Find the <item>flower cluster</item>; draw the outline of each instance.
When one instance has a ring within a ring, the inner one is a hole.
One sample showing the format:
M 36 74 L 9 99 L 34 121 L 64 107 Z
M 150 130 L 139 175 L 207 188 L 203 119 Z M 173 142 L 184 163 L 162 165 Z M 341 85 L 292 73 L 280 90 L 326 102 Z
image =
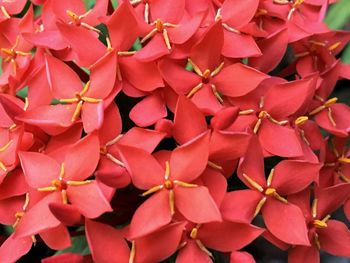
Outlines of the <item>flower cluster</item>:
M 71 237 L 86 236 L 89 251 L 84 254 L 64 253 L 46 258 L 43 262 L 103 262 L 155 263 L 173 256 L 177 263 L 211 262 L 218 253 L 235 263 L 255 262 L 252 255 L 242 250 L 259 237 L 286 251 L 290 263 L 319 262 L 320 249 L 337 256 L 350 257 L 350 232 L 344 223 L 331 216 L 340 207 L 350 221 L 350 153 L 348 142 L 350 127 L 350 108 L 331 95 L 339 78 L 350 78 L 350 68 L 336 57 L 350 40 L 350 32 L 331 30 L 322 22 L 329 4 L 328 0 L 125 0 L 117 5 L 107 0 L 99 0 L 87 8 L 81 0 L 22 0 L 10 1 L 0 0 L 0 52 L 3 72 L 0 79 L 0 222 L 10 235 L 0 237 L 0 261 L 4 263 L 16 261 L 39 243 L 57 251 L 72 246 Z M 280 63 L 288 53 L 290 64 Z

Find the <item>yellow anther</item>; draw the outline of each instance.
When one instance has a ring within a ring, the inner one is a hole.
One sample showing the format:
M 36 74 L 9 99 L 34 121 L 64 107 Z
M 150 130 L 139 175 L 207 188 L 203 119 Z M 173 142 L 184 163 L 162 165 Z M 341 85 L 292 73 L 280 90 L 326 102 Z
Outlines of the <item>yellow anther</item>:
M 294 8 L 298 8 L 304 1 L 305 0 L 295 0 L 295 1 L 293 5 Z
M 272 196 L 271 195 L 278 200 L 286 204 L 288 203 L 288 200 L 281 196 L 277 193 L 276 189 L 272 188 L 268 188 L 265 190 L 265 194 L 268 196 Z
M 106 38 L 107 48 L 107 52 L 112 52 L 114 49 L 112 46 L 110 38 L 107 36 Z M 119 56 L 119 51 L 118 54 Z
M 265 190 L 265 194 L 269 196 L 272 195 L 274 195 L 276 193 L 276 189 L 272 188 L 268 188 Z
M 328 107 L 336 103 L 338 99 L 337 97 L 333 97 L 335 98 L 328 99 L 324 104 L 324 106 Z
M 338 158 L 338 161 L 342 163 L 349 164 L 350 164 L 350 158 L 344 157 L 345 156 Z
M 71 119 L 72 122 L 75 122 L 79 117 L 80 116 L 83 104 L 83 101 L 80 101 L 77 105 L 75 110 Z
M 198 232 L 198 228 L 192 228 L 190 235 L 190 236 L 192 239 L 196 239 L 197 237 Z
M 258 17 L 266 15 L 268 12 L 266 9 L 258 9 L 254 17 Z
M 263 187 L 251 178 L 245 174 L 243 172 L 243 176 L 245 180 L 247 180 L 250 185 L 259 191 L 262 192 L 264 191 Z
M 314 220 L 313 223 L 316 228 L 326 228 L 327 227 L 327 223 L 324 222 L 320 220 Z
M 172 181 L 167 179 L 164 183 L 164 186 L 167 190 L 168 188 L 168 190 L 173 188 L 173 182 Z
M 295 125 L 297 126 L 300 126 L 304 124 L 308 121 L 308 117 L 306 116 L 302 116 L 298 117 L 295 121 Z
M 209 69 L 206 69 L 203 73 L 202 77 L 207 79 L 208 77 L 209 79 L 210 73 L 211 73 Z
M 339 42 L 337 42 L 328 47 L 328 50 L 333 51 L 338 48 L 341 44 L 340 40 Z
M 66 10 L 66 14 L 73 20 L 75 21 L 75 22 L 79 20 L 79 16 L 72 11 L 70 10 Z

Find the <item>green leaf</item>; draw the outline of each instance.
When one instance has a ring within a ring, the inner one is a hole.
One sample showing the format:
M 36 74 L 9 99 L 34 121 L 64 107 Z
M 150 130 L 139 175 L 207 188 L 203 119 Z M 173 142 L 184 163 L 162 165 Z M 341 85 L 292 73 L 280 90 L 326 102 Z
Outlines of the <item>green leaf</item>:
M 2 59 L 0 56 L 0 76 L 1 76 L 3 71 L 2 68 Z
M 95 5 L 96 1 L 94 0 L 84 0 L 84 3 L 86 10 L 90 10 Z
M 28 95 L 28 86 L 27 86 L 22 89 L 16 92 L 16 95 L 21 98 L 23 99 L 27 97 Z
M 112 5 L 114 9 L 116 9 L 118 5 L 118 0 L 111 0 Z
M 12 234 L 14 230 L 12 226 L 4 225 L 3 224 L 3 228 L 6 235 L 11 235 Z
M 346 48 L 344 50 L 341 58 L 343 63 L 348 64 L 350 64 L 350 44 L 348 44 Z
M 72 242 L 72 246 L 63 250 L 60 250 L 55 253 L 55 255 L 63 254 L 68 252 L 78 254 L 85 255 L 90 254 L 90 252 L 86 238 L 83 234 L 82 236 L 78 236 L 74 237 L 71 238 Z
M 333 29 L 342 29 L 349 22 L 350 18 L 350 1 L 348 0 L 343 0 L 331 6 L 326 17 L 325 21 L 328 26 Z
M 141 39 L 137 38 L 132 47 L 132 50 L 136 51 L 141 49 L 142 47 L 141 42 L 140 44 L 140 40 Z

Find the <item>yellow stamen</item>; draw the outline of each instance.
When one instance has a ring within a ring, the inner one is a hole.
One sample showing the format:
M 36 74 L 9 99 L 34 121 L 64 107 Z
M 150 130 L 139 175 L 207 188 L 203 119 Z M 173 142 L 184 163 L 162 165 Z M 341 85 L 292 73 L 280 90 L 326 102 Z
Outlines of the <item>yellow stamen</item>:
M 266 9 L 258 9 L 254 17 L 257 17 L 266 15 L 268 12 Z
M 170 165 L 168 161 L 166 161 L 165 164 L 165 176 L 164 174 L 165 180 L 168 180 L 170 176 Z
M 145 3 L 144 15 L 144 19 L 147 24 L 149 24 L 149 3 Z
M 135 51 L 119 51 L 118 54 L 120 56 L 130 56 L 135 54 L 137 52 Z
M 219 165 L 214 163 L 215 162 L 208 161 L 208 166 L 214 169 L 219 170 L 223 170 L 222 166 Z
M 211 84 L 212 91 L 214 95 L 221 104 L 225 103 L 224 102 L 224 101 L 220 94 L 217 90 L 216 86 L 213 84 Z
M 258 133 L 256 132 L 258 132 L 262 122 L 262 120 L 263 119 L 259 118 L 256 123 L 253 129 L 253 133 L 256 134 Z
M 344 182 L 349 183 L 350 183 L 350 179 L 344 175 L 341 171 L 337 171 L 339 172 L 336 172 L 336 176 L 337 174 Z
M 255 209 L 254 216 L 255 217 L 258 215 L 261 210 L 267 199 L 266 197 L 263 197 L 259 202 L 256 207 Z
M 98 29 L 84 22 L 81 22 L 80 25 L 85 28 L 89 30 L 93 31 L 99 34 L 103 33 Z
M 267 186 L 269 187 L 271 185 L 274 173 L 274 169 L 271 169 L 270 173 L 267 179 Z
M 67 185 L 72 186 L 79 186 L 89 184 L 93 182 L 90 180 L 86 180 L 84 181 L 68 181 L 67 182 L 66 181 Z
M 173 183 L 182 187 L 190 188 L 194 188 L 199 186 L 196 184 L 187 183 L 182 181 L 174 180 Z
M 203 87 L 203 83 L 200 83 L 197 85 L 190 91 L 186 97 L 189 98 L 190 98 L 196 93 Z
M 175 214 L 175 195 L 173 190 L 169 190 L 169 200 L 170 212 L 172 216 Z
M 329 99 L 324 103 L 324 106 L 329 107 L 334 104 L 338 101 L 338 98 L 336 97 Z
M 319 251 L 321 248 L 320 242 L 318 236 L 318 235 L 316 232 L 314 238 L 315 244 Z
M 70 10 L 66 10 L 66 13 L 72 20 L 77 21 L 79 20 L 79 16 L 72 11 Z
M 306 56 L 310 54 L 310 52 L 309 51 L 305 51 L 305 52 L 298 53 L 294 55 L 296 58 L 301 58 Z
M 240 34 L 242 33 L 238 30 L 234 28 L 229 26 L 228 24 L 224 23 L 222 23 L 223 28 L 232 33 Z
M 0 161 L 0 169 L 4 171 L 2 172 L 7 172 L 7 169 L 4 163 Z
M 157 28 L 154 28 L 153 30 L 148 33 L 145 37 L 141 39 L 140 43 L 142 43 L 142 44 L 146 42 L 147 40 L 151 38 L 158 32 Z
M 163 37 L 168 50 L 171 50 L 171 45 L 167 30 L 167 29 L 164 28 L 163 31 Z
M 310 43 L 317 46 L 325 47 L 326 45 L 326 43 L 318 41 L 313 40 L 309 40 L 309 44 Z
M 251 178 L 245 174 L 243 172 L 243 176 L 245 180 L 247 180 L 250 185 L 259 191 L 262 192 L 264 191 L 263 187 L 260 185 L 255 181 Z
M 265 190 L 265 194 L 268 196 L 272 196 L 271 195 L 277 199 L 278 200 L 282 202 L 287 204 L 288 203 L 287 199 L 284 198 L 277 193 L 276 189 L 272 188 L 268 188 Z
M 25 97 L 25 101 L 23 109 L 25 111 L 28 109 L 29 105 L 29 101 L 28 97 Z
M 68 199 L 66 190 L 62 190 L 61 193 L 62 200 L 63 204 L 68 204 Z
M 107 48 L 107 52 L 112 52 L 114 49 L 112 46 L 110 38 L 107 36 L 106 38 Z M 118 54 L 119 56 L 119 51 Z
M 79 102 L 79 99 L 77 98 L 68 98 L 66 99 L 60 99 L 58 100 L 62 103 L 66 103 L 70 104 Z
M 316 228 L 325 228 L 327 227 L 327 223 L 326 223 L 329 219 L 332 216 L 328 215 L 323 219 L 321 220 L 314 220 L 313 223 Z
M 57 189 L 57 187 L 55 186 L 50 186 L 46 187 L 42 187 L 37 189 L 38 191 L 43 192 L 49 192 L 56 191 Z
M 255 110 L 253 109 L 249 109 L 247 110 L 243 110 L 239 112 L 239 115 L 248 115 L 252 114 Z
M 129 259 L 129 263 L 134 263 L 135 255 L 136 254 L 135 241 L 132 241 L 132 243 Z
M 29 204 L 30 198 L 29 197 L 29 193 L 26 193 L 25 200 L 23 207 L 23 211 L 27 211 L 26 210 Z
M 112 154 L 108 153 L 107 152 L 106 156 L 109 160 L 118 165 L 122 167 L 125 167 L 125 164 L 121 161 L 113 156 Z
M 198 247 L 210 257 L 213 258 L 213 254 L 206 248 L 200 240 L 196 239 L 195 242 L 196 242 Z
M 5 145 L 0 148 L 0 152 L 3 152 L 7 150 L 11 144 L 12 144 L 13 140 L 9 140 L 11 141 L 8 141 Z
M 11 17 L 4 6 L 1 6 L 0 9 L 4 16 L 8 19 L 12 18 Z
M 336 127 L 336 123 L 333 117 L 332 110 L 331 108 L 328 108 L 328 114 L 327 112 L 328 118 L 329 120 L 334 127 Z
M 328 47 L 328 50 L 333 51 L 338 48 L 341 44 L 340 40 L 339 42 L 337 42 Z
M 9 127 L 9 130 L 14 130 L 17 126 L 15 123 L 13 124 Z
M 119 135 L 115 137 L 115 138 L 108 142 L 106 144 L 107 147 L 110 146 L 114 145 L 116 143 L 121 139 L 123 135 L 121 134 L 119 134 Z
M 215 68 L 213 72 L 211 72 L 210 76 L 213 77 L 217 75 L 222 69 L 224 65 L 224 62 L 223 62 L 216 68 Z
M 281 5 L 288 4 L 290 3 L 290 0 L 273 0 L 273 3 L 278 4 L 283 4 Z
M 89 97 L 82 97 L 82 100 L 89 103 L 99 103 L 103 101 L 102 99 L 98 99 Z
M 146 196 L 150 194 L 154 193 L 160 190 L 165 186 L 162 185 L 157 185 L 159 186 L 155 186 L 151 188 L 145 192 L 140 195 L 142 196 Z
M 80 116 L 83 104 L 83 101 L 80 101 L 77 105 L 75 110 L 71 119 L 72 122 L 75 122 L 79 117 Z
M 312 206 L 312 210 L 311 208 L 312 212 L 312 217 L 315 218 L 317 217 L 317 208 L 318 200 L 316 197 L 313 201 Z
M 188 62 L 190 63 L 194 70 L 197 74 L 198 75 L 202 77 L 203 75 L 203 74 L 199 67 L 189 58 L 188 57 Z
M 345 156 L 338 158 L 338 161 L 342 163 L 349 164 L 350 164 L 350 158 L 344 157 Z
M 302 116 L 298 117 L 295 121 L 295 125 L 297 126 L 300 126 L 304 124 L 305 124 L 308 119 L 308 117 L 306 116 Z

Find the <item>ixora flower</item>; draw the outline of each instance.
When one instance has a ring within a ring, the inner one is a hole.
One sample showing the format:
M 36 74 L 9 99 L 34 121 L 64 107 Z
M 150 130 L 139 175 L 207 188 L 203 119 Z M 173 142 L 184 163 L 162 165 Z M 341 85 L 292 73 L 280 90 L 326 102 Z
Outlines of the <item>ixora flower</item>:
M 321 250 L 336 256 L 350 257 L 350 233 L 343 220 L 350 219 L 350 153 L 349 149 L 350 109 L 341 86 L 350 79 L 350 65 L 344 64 L 350 35 L 346 30 L 334 30 L 324 22 L 326 14 L 337 10 L 329 7 L 335 0 L 91 0 L 0 0 L 0 261 L 6 263 L 21 261 L 96 263 L 216 262 L 249 263 L 261 260 L 255 251 L 266 254 L 265 240 L 284 251 L 290 263 L 323 261 Z

